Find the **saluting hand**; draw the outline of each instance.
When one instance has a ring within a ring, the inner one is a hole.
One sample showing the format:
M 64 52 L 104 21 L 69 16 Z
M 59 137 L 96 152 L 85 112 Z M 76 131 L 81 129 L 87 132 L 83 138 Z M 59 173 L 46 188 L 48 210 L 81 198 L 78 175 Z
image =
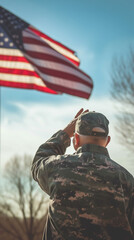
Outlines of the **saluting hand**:
M 75 125 L 78 118 L 82 113 L 87 112 L 90 110 L 86 110 L 84 111 L 82 107 L 78 112 L 75 117 L 63 130 L 65 132 L 69 135 L 70 138 L 74 136 L 73 135 L 75 131 Z

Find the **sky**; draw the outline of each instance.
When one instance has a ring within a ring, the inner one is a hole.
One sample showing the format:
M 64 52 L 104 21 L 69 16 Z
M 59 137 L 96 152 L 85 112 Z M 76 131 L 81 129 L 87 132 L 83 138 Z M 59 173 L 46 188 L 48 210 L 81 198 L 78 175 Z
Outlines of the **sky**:
M 115 131 L 117 109 L 110 94 L 111 83 L 112 61 L 115 56 L 125 56 L 128 52 L 129 48 L 134 46 L 134 29 L 133 25 L 134 21 L 134 1 L 132 0 L 79 0 L 70 0 L 66 1 L 60 0 L 12 0 L 0 0 L 0 5 L 18 16 L 49 36 L 76 51 L 81 63 L 80 68 L 85 72 L 92 77 L 94 85 L 93 91 L 89 100 L 84 99 L 65 94 L 61 95 L 53 95 L 33 90 L 27 90 L 1 87 L 1 168 L 2 170 L 6 162 L 16 155 L 22 156 L 26 154 L 34 155 L 38 147 L 49 138 L 57 131 L 64 128 L 75 115 L 77 111 L 81 108 L 97 111 L 106 115 L 110 122 L 110 128 L 111 142 L 108 147 L 109 153 L 112 159 L 124 167 L 134 175 L 134 169 L 132 155 L 120 143 Z M 68 154 L 73 152 L 72 146 L 67 151 Z

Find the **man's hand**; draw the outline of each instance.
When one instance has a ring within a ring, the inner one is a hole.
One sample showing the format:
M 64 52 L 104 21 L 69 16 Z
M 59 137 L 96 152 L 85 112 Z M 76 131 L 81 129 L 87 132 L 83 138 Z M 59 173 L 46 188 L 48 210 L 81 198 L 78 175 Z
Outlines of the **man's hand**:
M 74 136 L 73 135 L 75 131 L 75 125 L 78 118 L 82 113 L 90 111 L 88 110 L 83 111 L 83 108 L 81 108 L 78 113 L 77 113 L 75 117 L 63 130 L 65 132 L 69 135 L 70 138 Z

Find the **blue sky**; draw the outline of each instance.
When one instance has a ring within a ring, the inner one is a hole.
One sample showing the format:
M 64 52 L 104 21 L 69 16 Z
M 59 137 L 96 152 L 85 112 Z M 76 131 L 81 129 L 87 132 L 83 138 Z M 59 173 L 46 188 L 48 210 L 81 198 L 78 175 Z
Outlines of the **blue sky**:
M 133 25 L 134 21 L 134 2 L 131 0 L 126 1 L 124 0 L 113 1 L 103 0 L 73 0 L 63 1 L 59 0 L 55 1 L 54 0 L 46 1 L 38 0 L 40 1 L 31 0 L 25 1 L 16 0 L 12 1 L 8 0 L 0 0 L 1 5 L 50 36 L 76 51 L 81 63 L 80 68 L 92 77 L 94 81 L 94 89 L 91 97 L 102 96 L 109 94 L 110 84 L 110 80 L 111 62 L 114 55 L 122 54 L 133 44 L 134 36 L 134 29 Z M 9 99 L 19 97 L 23 102 L 23 97 L 25 93 L 25 100 L 29 100 L 29 94 L 31 99 L 36 99 L 37 101 L 44 100 L 44 97 L 51 100 L 52 96 L 45 95 L 42 93 L 37 93 L 27 90 L 17 91 L 6 89 L 4 88 L 3 92 L 9 96 Z M 57 97 L 56 99 L 62 100 Z
M 114 56 L 121 56 L 126 54 L 130 46 L 134 46 L 134 0 L 115 0 L 111 1 L 107 0 L 70 0 L 66 1 L 56 0 L 37 0 L 0 0 L 0 5 L 18 16 L 56 40 L 64 44 L 70 48 L 76 51 L 81 63 L 80 68 L 92 77 L 94 84 L 94 88 L 90 99 L 86 100 L 64 94 L 61 96 L 57 96 L 43 93 L 38 91 L 7 88 L 2 87 L 1 91 L 2 121 L 2 156 L 4 162 L 15 154 L 26 153 L 34 154 L 38 146 L 59 127 L 61 122 L 61 128 L 75 115 L 75 111 L 82 107 L 103 112 L 109 117 L 112 123 L 111 128 L 114 136 L 114 118 L 115 114 L 114 107 L 111 102 L 110 93 L 110 87 L 111 83 L 110 74 L 112 70 L 111 63 Z M 115 149 L 114 144 L 109 147 L 113 158 L 120 158 L 118 149 L 121 147 L 116 141 L 117 154 L 113 149 Z M 45 127 L 47 121 L 47 133 L 44 128 L 41 133 L 39 127 L 43 126 L 43 120 Z M 29 125 L 34 133 L 32 141 L 29 130 Z M 123 160 L 125 163 L 126 151 L 121 148 L 123 152 Z M 68 108 L 68 115 L 62 110 Z M 26 136 L 23 135 L 25 130 L 28 126 Z M 36 113 L 40 114 L 40 119 L 37 119 Z M 16 141 L 21 143 L 15 148 Z M 63 114 L 59 113 L 61 107 Z M 40 108 L 40 113 L 36 110 Z M 53 121 L 49 121 L 50 116 Z M 18 150 L 21 145 L 21 151 Z M 35 129 L 32 124 L 36 125 Z M 43 114 L 46 110 L 46 115 Z M 50 114 L 50 108 L 52 111 Z

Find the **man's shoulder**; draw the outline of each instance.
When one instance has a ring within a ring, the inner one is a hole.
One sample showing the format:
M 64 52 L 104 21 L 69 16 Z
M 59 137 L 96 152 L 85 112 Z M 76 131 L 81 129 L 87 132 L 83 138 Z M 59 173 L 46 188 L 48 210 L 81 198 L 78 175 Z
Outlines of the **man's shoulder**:
M 123 184 L 123 182 L 128 184 L 131 183 L 130 185 L 133 185 L 134 183 L 134 178 L 132 174 L 124 167 L 118 163 L 111 159 L 110 160 L 111 163 L 117 171 L 120 179 L 122 182 Z

